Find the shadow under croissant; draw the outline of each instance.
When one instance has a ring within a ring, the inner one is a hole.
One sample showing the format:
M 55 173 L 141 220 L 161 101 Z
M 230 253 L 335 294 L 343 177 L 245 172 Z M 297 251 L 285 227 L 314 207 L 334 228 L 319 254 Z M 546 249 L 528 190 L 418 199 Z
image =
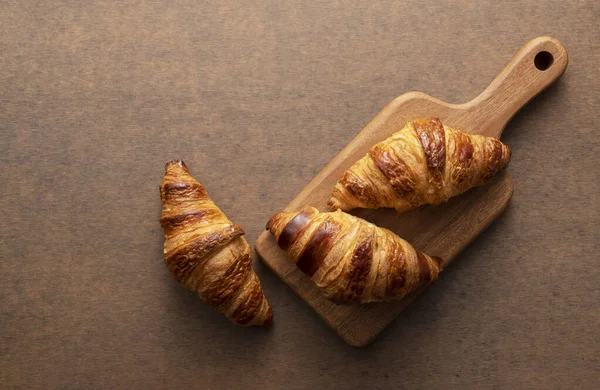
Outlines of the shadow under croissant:
M 242 326 L 235 324 L 220 312 L 210 306 L 200 299 L 196 293 L 188 290 L 176 281 L 165 268 L 165 278 L 170 279 L 166 282 L 167 286 L 164 303 L 168 305 L 169 320 L 174 343 L 189 345 L 191 349 L 196 349 L 201 345 L 206 346 L 206 342 L 213 340 L 230 340 L 240 344 L 253 344 L 255 348 L 263 349 L 257 346 L 265 344 L 268 339 L 272 338 L 272 329 L 273 325 L 265 327 L 255 326 Z
M 457 300 L 456 295 L 446 293 L 451 284 L 459 284 L 463 290 L 468 289 L 468 293 L 459 294 L 463 296 L 479 295 L 478 291 L 483 288 L 482 280 L 493 281 L 495 273 L 491 267 L 482 267 L 486 273 L 479 275 L 480 279 L 476 280 L 465 280 L 464 275 L 465 269 L 473 269 L 473 263 L 488 263 L 492 261 L 484 255 L 488 240 L 493 236 L 501 235 L 507 220 L 511 219 L 514 210 L 510 202 L 504 212 L 468 246 L 454 259 L 451 265 L 444 269 L 438 281 L 425 289 L 415 299 L 372 343 L 362 348 L 366 350 L 379 350 L 385 347 L 387 339 L 392 338 L 401 345 L 416 343 L 424 348 L 426 344 L 438 342 L 432 336 L 444 320 L 444 307 Z M 468 300 L 469 312 L 483 312 L 490 302 Z M 413 331 L 406 335 L 408 329 L 417 329 L 424 335 L 415 342 Z M 465 338 L 469 334 L 464 334 Z

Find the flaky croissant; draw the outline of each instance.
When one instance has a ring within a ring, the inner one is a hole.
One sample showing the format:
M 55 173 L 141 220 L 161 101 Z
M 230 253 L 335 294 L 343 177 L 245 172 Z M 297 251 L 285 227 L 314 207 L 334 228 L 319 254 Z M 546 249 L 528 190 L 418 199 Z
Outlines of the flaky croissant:
M 483 185 L 509 164 L 511 153 L 507 146 L 496 139 L 479 135 L 472 135 L 442 125 L 438 118 L 427 118 L 407 122 L 405 127 L 370 149 L 367 155 L 358 161 L 343 174 L 335 186 L 328 204 L 332 209 L 350 210 L 356 208 L 371 208 L 390 207 L 402 212 L 427 204 L 439 204 L 474 187 Z
M 380 228 L 364 220 L 341 211 L 320 213 L 315 207 L 306 207 L 300 212 L 281 212 L 272 217 L 267 225 L 267 229 L 274 234 L 279 246 L 290 254 L 296 265 L 320 287 L 327 298 L 337 303 L 344 304 L 397 300 L 437 280 L 442 264 L 441 259 L 426 255 L 416 250 L 408 243 L 387 229 Z
M 234 322 L 241 325 L 269 325 L 272 321 L 272 311 L 263 294 L 259 280 L 252 267 L 252 251 L 246 240 L 242 237 L 244 233 L 240 226 L 233 224 L 209 197 L 204 187 L 192 177 L 182 160 L 168 162 L 165 167 L 166 172 L 160 187 L 162 203 L 162 214 L 160 221 L 165 234 L 164 253 L 164 261 L 174 277 L 188 289 L 195 292 L 208 304 L 218 309 Z

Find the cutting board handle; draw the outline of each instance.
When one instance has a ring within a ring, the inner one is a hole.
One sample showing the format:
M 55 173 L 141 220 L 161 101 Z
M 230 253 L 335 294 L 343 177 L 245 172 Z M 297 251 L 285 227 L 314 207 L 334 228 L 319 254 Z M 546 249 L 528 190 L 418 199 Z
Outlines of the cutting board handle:
M 486 135 L 500 138 L 503 130 L 508 121 L 530 100 L 550 85 L 562 75 L 568 65 L 568 55 L 565 49 L 559 41 L 549 36 L 540 36 L 525 44 L 504 69 L 478 97 L 465 104 L 469 114 L 484 119 L 481 127 L 487 129 Z

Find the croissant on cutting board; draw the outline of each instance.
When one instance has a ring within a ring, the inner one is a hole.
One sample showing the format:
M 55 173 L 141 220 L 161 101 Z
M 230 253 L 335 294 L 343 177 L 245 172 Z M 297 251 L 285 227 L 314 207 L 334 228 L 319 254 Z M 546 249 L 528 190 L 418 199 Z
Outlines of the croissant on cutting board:
M 507 146 L 496 139 L 479 135 L 473 135 L 445 126 L 436 118 L 410 120 L 404 128 L 371 148 L 366 156 L 359 160 L 343 174 L 335 186 L 328 204 L 333 209 L 340 209 L 346 211 L 356 208 L 373 208 L 390 207 L 402 212 L 427 204 L 439 204 L 474 187 L 483 185 L 509 164 L 511 153 Z
M 192 177 L 183 161 L 177 160 L 166 164 L 164 178 L 160 186 L 162 205 L 162 214 L 160 220 L 165 235 L 164 252 L 164 261 L 173 276 L 188 289 L 197 293 L 206 303 L 222 312 L 235 323 L 242 325 L 269 325 L 272 321 L 272 311 L 263 294 L 259 280 L 252 267 L 252 251 L 246 240 L 242 237 L 244 233 L 240 226 L 233 224 L 213 202 L 202 185 Z
M 308 206 L 299 212 L 281 212 L 272 217 L 267 225 L 267 229 L 274 234 L 280 248 L 288 252 L 298 267 L 320 287 L 328 299 L 340 304 L 361 303 L 397 300 L 435 281 L 442 268 L 442 259 L 426 255 L 416 250 L 408 243 L 387 229 L 380 228 L 364 220 L 341 211 L 320 213 L 316 208 Z

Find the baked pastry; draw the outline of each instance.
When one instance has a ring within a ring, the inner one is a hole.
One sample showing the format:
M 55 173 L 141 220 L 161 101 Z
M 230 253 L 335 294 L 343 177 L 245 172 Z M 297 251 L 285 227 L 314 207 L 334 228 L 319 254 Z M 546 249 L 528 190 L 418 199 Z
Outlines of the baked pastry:
M 427 204 L 439 204 L 474 187 L 483 185 L 509 164 L 511 153 L 507 146 L 496 139 L 479 135 L 473 135 L 445 126 L 436 118 L 410 120 L 404 128 L 371 148 L 366 156 L 359 160 L 343 174 L 335 186 L 328 204 L 333 210 L 338 209 L 346 211 L 356 208 L 377 208 L 386 207 L 395 208 L 399 213 Z
M 408 243 L 387 229 L 380 228 L 364 220 L 341 211 L 320 213 L 315 207 L 307 207 L 299 212 L 281 212 L 272 217 L 266 227 L 274 234 L 280 248 L 288 252 L 298 267 L 320 287 L 328 299 L 340 304 L 361 303 L 397 300 L 437 280 L 442 264 L 441 259 L 426 255 L 416 250 Z
M 272 321 L 272 311 L 263 294 L 259 280 L 252 267 L 252 251 L 246 240 L 242 237 L 244 233 L 241 227 L 232 223 L 226 216 L 213 202 L 202 185 L 192 177 L 183 161 L 177 160 L 166 163 L 166 172 L 160 187 L 162 203 L 162 214 L 160 222 L 165 234 L 164 253 L 164 261 L 174 277 L 188 289 L 197 293 L 206 303 L 222 312 L 235 323 L 242 325 L 269 325 Z

